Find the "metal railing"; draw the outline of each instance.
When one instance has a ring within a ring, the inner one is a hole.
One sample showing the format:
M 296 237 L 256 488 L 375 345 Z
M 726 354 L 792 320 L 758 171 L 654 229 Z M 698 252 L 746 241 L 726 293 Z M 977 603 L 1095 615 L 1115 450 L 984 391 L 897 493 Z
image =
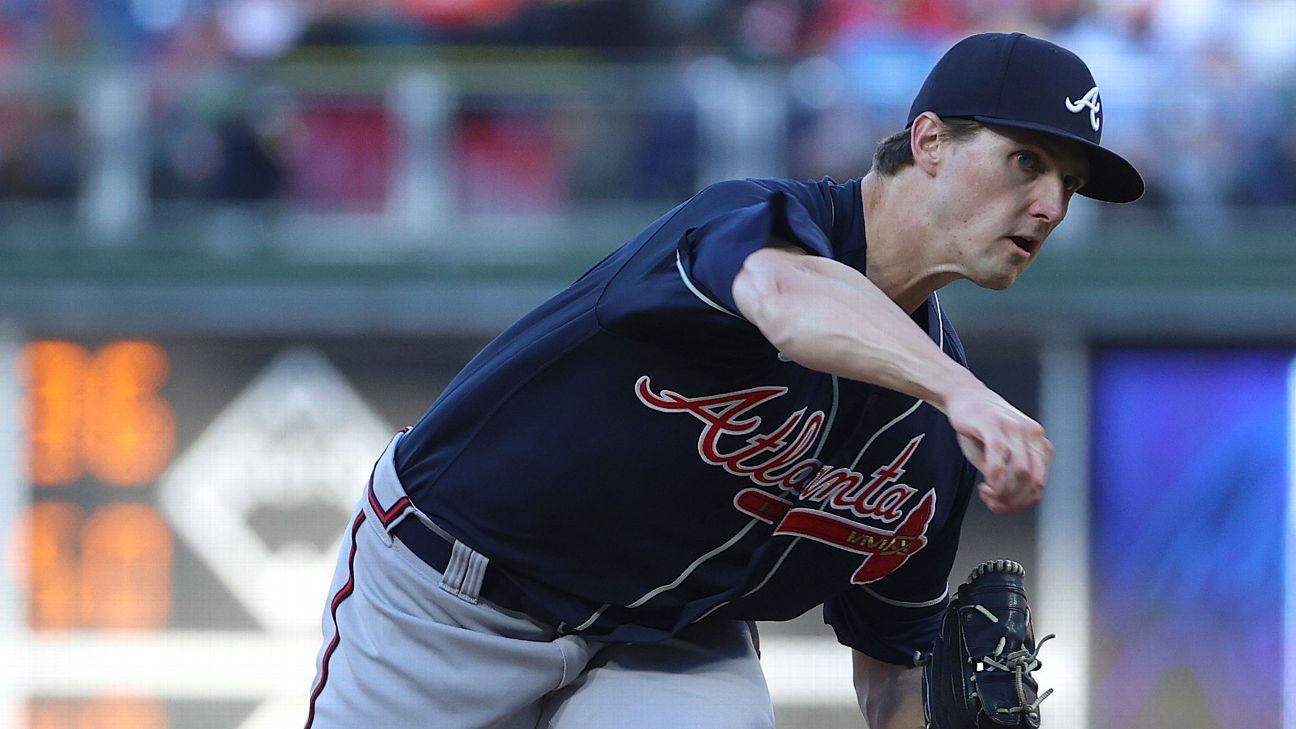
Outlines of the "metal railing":
M 824 57 L 807 59 L 791 67 L 742 65 L 714 55 L 675 63 L 602 63 L 555 54 L 512 55 L 446 59 L 426 53 L 291 61 L 250 67 L 20 66 L 0 78 L 0 201 L 7 216 L 0 244 L 14 250 L 54 246 L 206 250 L 231 258 L 269 249 L 307 257 L 408 255 L 412 250 L 524 257 L 590 242 L 607 246 L 603 233 L 630 219 L 640 223 L 712 180 L 744 176 L 852 177 L 865 173 L 874 141 L 901 126 L 905 110 L 896 94 L 880 87 L 866 94 L 849 90 L 844 70 Z M 1178 221 L 1175 234 L 1215 236 L 1255 217 L 1220 205 L 1198 204 L 1167 213 L 1164 206 L 1093 210 L 1078 205 L 1064 236 L 1090 242 L 1109 237 L 1094 227 L 1109 222 L 1154 232 Z

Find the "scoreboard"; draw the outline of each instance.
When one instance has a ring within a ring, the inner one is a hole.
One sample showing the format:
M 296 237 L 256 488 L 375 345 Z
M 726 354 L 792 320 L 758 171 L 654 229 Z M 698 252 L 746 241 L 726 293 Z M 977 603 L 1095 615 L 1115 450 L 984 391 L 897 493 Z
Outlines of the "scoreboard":
M 344 527 L 376 457 L 396 430 L 415 421 L 484 340 L 288 340 L 265 338 L 124 338 L 86 340 L 30 337 L 7 346 L 16 438 L 8 477 L 18 498 L 0 499 L 6 546 L 8 610 L 0 609 L 0 635 L 18 659 L 0 675 L 0 725 L 33 729 L 260 729 L 301 725 L 320 641 L 320 619 Z
M 173 537 L 162 516 L 134 492 L 155 482 L 169 464 L 175 445 L 174 413 L 160 390 L 167 380 L 169 362 L 165 351 L 150 341 L 116 341 L 94 352 L 79 344 L 63 341 L 37 341 L 24 346 L 19 366 L 25 375 L 23 476 L 40 496 L 21 517 L 16 534 L 29 553 L 22 563 L 22 583 L 27 596 L 27 625 L 33 629 L 154 629 L 166 627 L 174 592 L 169 577 L 174 559 Z M 105 503 L 91 505 L 69 486 L 88 481 L 102 485 Z

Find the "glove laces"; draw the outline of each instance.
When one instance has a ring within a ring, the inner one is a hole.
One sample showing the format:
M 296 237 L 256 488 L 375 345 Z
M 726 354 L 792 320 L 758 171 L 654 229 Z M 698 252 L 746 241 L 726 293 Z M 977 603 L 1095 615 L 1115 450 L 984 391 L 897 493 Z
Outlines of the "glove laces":
M 976 667 L 977 672 L 998 670 L 1013 674 L 1019 704 L 1015 707 L 999 707 L 997 713 L 1010 715 L 1019 714 L 1037 718 L 1042 701 L 1054 692 L 1051 688 L 1038 696 L 1034 702 L 1027 702 L 1025 680 L 1033 679 L 1032 672 L 1042 666 L 1037 656 L 1044 643 L 1055 637 L 1055 634 L 1048 634 L 1038 641 L 1033 652 L 1025 646 L 1004 654 L 1007 638 L 1001 636 L 993 654 L 981 658 Z M 988 610 L 979 604 L 973 607 L 986 616 L 993 622 L 998 623 L 998 619 Z

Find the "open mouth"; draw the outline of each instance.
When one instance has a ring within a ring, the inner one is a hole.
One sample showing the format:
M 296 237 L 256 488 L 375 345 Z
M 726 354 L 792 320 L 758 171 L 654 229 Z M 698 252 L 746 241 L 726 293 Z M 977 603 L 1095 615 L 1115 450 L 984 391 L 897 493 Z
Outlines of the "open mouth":
M 1017 247 L 1028 255 L 1033 255 L 1038 246 L 1035 240 L 1031 238 L 1023 236 L 1009 236 L 1010 239 Z

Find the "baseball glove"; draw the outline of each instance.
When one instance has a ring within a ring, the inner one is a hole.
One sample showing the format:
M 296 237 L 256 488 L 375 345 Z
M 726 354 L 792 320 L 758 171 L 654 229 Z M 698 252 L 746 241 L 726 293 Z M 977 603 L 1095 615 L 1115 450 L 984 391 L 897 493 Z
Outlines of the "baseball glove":
M 980 564 L 958 589 L 943 618 L 941 632 L 923 669 L 924 705 L 928 729 L 999 729 L 1005 727 L 1040 727 L 1040 704 L 1053 690 L 1039 694 L 1037 683 L 1031 673 L 1042 665 L 1037 658 L 1039 647 L 1054 635 L 1049 635 L 1035 643 L 1024 583 L 1024 568 L 1012 560 L 995 560 Z

